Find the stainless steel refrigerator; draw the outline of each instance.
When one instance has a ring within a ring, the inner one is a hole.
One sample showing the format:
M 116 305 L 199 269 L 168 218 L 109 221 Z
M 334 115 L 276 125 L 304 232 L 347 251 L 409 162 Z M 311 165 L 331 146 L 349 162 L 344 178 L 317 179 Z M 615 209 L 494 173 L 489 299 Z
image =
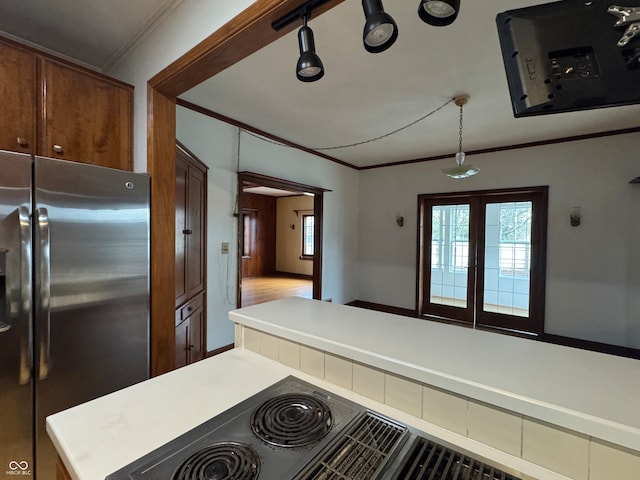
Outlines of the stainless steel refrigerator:
M 89 165 L 0 151 L 0 479 L 27 478 L 41 480 L 54 480 L 56 455 L 45 429 L 46 416 L 147 379 L 149 374 L 149 177 L 145 175 Z

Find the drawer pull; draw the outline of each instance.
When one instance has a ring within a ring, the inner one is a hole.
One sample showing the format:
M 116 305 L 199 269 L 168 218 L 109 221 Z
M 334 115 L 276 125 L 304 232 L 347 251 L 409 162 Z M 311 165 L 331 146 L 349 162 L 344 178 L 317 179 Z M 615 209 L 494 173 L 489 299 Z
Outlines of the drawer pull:
M 192 234 L 192 230 L 190 229 L 184 229 L 183 232 L 183 234 L 188 235 Z
M 28 142 L 26 138 L 24 137 L 17 137 L 17 142 L 20 146 L 24 147 L 28 146 Z
M 62 153 L 63 151 L 63 147 L 61 145 L 55 144 L 53 147 L 53 151 L 56 153 Z

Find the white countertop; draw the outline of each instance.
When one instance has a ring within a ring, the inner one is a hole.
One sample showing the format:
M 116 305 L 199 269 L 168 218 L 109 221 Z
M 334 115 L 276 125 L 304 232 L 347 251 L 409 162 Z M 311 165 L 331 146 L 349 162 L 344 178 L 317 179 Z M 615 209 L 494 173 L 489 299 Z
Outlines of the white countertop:
M 636 450 L 640 452 L 640 360 L 636 360 L 550 344 L 526 339 L 352 307 L 295 297 L 234 310 L 229 315 L 232 321 L 459 394 Z
M 567 480 L 566 478 L 461 436 L 452 433 L 387 406 L 295 370 L 246 350 L 235 349 L 48 417 L 47 429 L 73 480 L 102 480 L 109 474 L 128 464 L 190 429 L 287 376 L 292 375 L 373 409 L 451 443 L 542 480 Z

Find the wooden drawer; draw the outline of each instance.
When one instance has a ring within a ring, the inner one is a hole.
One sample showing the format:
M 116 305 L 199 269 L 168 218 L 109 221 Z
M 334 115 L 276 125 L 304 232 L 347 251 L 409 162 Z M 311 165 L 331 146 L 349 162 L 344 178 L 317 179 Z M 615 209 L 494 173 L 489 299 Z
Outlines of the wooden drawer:
M 187 302 L 181 307 L 176 311 L 176 325 L 183 321 L 203 306 L 204 298 L 204 292 L 200 293 Z

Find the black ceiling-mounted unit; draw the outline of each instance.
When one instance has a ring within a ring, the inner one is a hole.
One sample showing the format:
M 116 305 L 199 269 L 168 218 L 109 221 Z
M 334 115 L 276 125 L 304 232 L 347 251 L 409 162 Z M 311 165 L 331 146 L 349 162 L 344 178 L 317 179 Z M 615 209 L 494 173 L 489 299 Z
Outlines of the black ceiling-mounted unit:
M 635 35 L 636 25 L 640 26 L 640 0 L 563 0 L 556 2 L 507 11 L 498 15 L 496 20 L 511 100 L 515 117 L 548 114 L 640 103 L 640 35 Z

